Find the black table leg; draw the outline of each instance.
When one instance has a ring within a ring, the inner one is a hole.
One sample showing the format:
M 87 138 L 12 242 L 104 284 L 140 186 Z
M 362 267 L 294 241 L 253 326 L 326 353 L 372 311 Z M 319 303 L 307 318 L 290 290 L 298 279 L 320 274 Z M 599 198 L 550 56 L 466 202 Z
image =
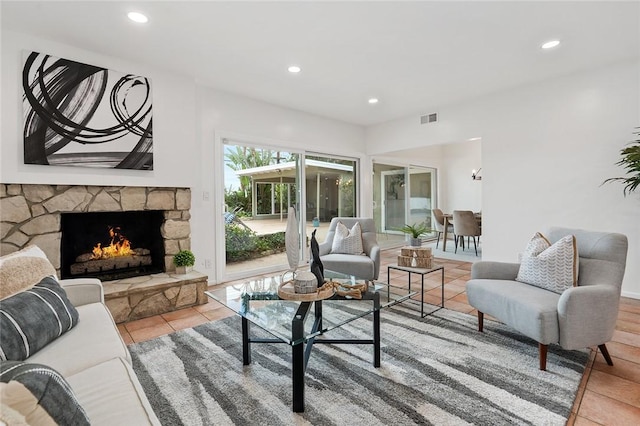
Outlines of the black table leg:
M 305 400 L 305 385 L 304 381 L 305 369 L 305 344 L 303 340 L 304 332 L 304 322 L 310 306 L 310 302 L 302 302 L 292 320 L 292 340 L 299 342 L 292 346 L 292 386 L 293 412 L 304 412 Z
M 441 305 L 443 309 L 444 307 L 444 298 L 445 300 L 444 293 L 444 268 L 442 268 L 441 271 Z
M 374 301 L 373 323 L 374 353 L 374 367 L 380 367 L 381 363 L 380 350 L 380 298 L 379 293 L 375 293 L 373 301 Z
M 243 365 L 247 365 L 251 364 L 251 349 L 249 337 L 249 321 L 244 317 L 242 317 L 242 330 L 243 352 Z
M 424 318 L 424 278 L 425 274 L 421 274 L 421 318 Z

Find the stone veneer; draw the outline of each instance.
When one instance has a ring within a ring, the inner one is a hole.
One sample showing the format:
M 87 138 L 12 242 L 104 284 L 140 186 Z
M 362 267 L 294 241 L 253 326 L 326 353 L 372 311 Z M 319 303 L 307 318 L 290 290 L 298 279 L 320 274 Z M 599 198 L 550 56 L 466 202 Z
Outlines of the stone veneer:
M 61 213 L 76 212 L 107 212 L 153 210 L 164 210 L 164 221 L 161 227 L 161 235 L 164 241 L 166 273 L 156 274 L 103 282 L 105 302 L 117 323 L 124 322 L 155 315 L 198 304 L 206 303 L 207 276 L 194 271 L 185 275 L 176 275 L 172 257 L 180 250 L 190 249 L 190 216 L 191 194 L 189 188 L 123 187 L 44 185 L 20 184 L 0 184 L 0 255 L 6 255 L 32 244 L 41 247 L 60 275 Z
M 0 255 L 6 255 L 32 244 L 39 246 L 45 253 L 58 272 L 60 273 L 61 213 L 137 211 L 146 210 L 164 210 L 164 222 L 161 227 L 161 235 L 164 240 L 165 256 L 165 271 L 174 272 L 173 256 L 180 250 L 191 248 L 190 231 L 190 217 L 191 195 L 189 188 L 172 188 L 107 186 L 74 186 L 34 184 L 0 184 L 0 218 L 1 222 L 0 235 Z

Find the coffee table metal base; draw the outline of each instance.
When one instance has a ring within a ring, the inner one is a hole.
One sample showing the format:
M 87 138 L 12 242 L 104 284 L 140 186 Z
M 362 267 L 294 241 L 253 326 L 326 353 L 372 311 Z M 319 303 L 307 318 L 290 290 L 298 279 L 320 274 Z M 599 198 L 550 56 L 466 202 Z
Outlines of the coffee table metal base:
M 315 333 L 322 329 L 322 300 L 311 302 L 302 302 L 292 320 L 292 341 L 297 343 L 292 345 L 292 391 L 293 399 L 292 404 L 294 412 L 304 412 L 305 404 L 305 373 L 313 344 L 370 344 L 374 345 L 373 356 L 373 365 L 380 368 L 380 293 L 375 293 L 366 293 L 362 299 L 372 300 L 374 304 L 373 317 L 373 339 L 318 339 L 316 335 L 304 342 L 304 323 L 311 309 L 311 305 L 315 302 L 315 317 L 311 334 Z M 284 343 L 281 339 L 250 338 L 250 322 L 242 316 L 243 365 L 249 365 L 251 361 L 251 343 Z

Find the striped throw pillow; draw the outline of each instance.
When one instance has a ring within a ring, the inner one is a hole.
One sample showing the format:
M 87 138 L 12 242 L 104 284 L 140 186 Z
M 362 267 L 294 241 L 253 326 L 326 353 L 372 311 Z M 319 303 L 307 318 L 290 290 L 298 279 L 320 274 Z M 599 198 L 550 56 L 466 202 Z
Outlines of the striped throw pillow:
M 542 234 L 536 233 L 527 246 L 522 256 L 520 266 L 516 280 L 561 294 L 567 289 L 577 285 L 578 271 L 578 255 L 575 237 L 571 235 L 565 236 L 552 245 Z
M 89 425 L 90 423 L 86 413 L 79 403 L 72 389 L 65 379 L 55 370 L 45 365 L 11 361 L 0 361 L 0 400 L 15 413 L 21 415 L 25 423 L 19 424 L 40 425 Z
M 331 253 L 353 254 L 358 255 L 363 254 L 362 232 L 359 222 L 357 221 L 350 231 L 342 222 L 338 222 L 336 228 L 332 246 Z
M 79 320 L 78 312 L 68 299 L 64 290 L 53 277 L 46 277 L 34 287 L 0 301 L 0 359 L 20 361 L 24 360 L 35 353 L 60 336 L 73 328 Z

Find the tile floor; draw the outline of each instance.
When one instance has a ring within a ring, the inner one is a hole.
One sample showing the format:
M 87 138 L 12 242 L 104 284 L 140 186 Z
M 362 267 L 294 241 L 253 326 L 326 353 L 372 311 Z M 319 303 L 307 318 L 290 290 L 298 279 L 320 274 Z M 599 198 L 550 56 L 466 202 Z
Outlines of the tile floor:
M 608 366 L 600 354 L 596 356 L 593 350 L 577 395 L 572 414 L 567 423 L 569 425 L 640 425 L 640 300 L 626 298 L 622 297 L 616 330 L 612 340 L 607 346 L 614 363 L 612 367 Z M 147 340 L 207 322 L 218 320 L 235 314 L 215 301 L 210 301 L 206 304 L 118 325 L 124 340 L 128 344 Z M 465 291 L 465 283 L 470 277 L 471 263 L 440 258 L 437 262 L 445 265 L 445 308 L 475 315 L 475 310 L 467 302 Z M 439 305 L 441 300 L 440 273 L 435 273 L 425 277 L 425 302 Z M 399 250 L 383 250 L 380 280 L 386 280 L 387 265 L 395 263 Z M 392 271 L 390 279 L 394 285 L 407 285 L 406 274 L 400 271 Z M 411 282 L 418 284 L 420 277 L 416 275 Z M 230 282 L 222 285 L 234 284 Z

